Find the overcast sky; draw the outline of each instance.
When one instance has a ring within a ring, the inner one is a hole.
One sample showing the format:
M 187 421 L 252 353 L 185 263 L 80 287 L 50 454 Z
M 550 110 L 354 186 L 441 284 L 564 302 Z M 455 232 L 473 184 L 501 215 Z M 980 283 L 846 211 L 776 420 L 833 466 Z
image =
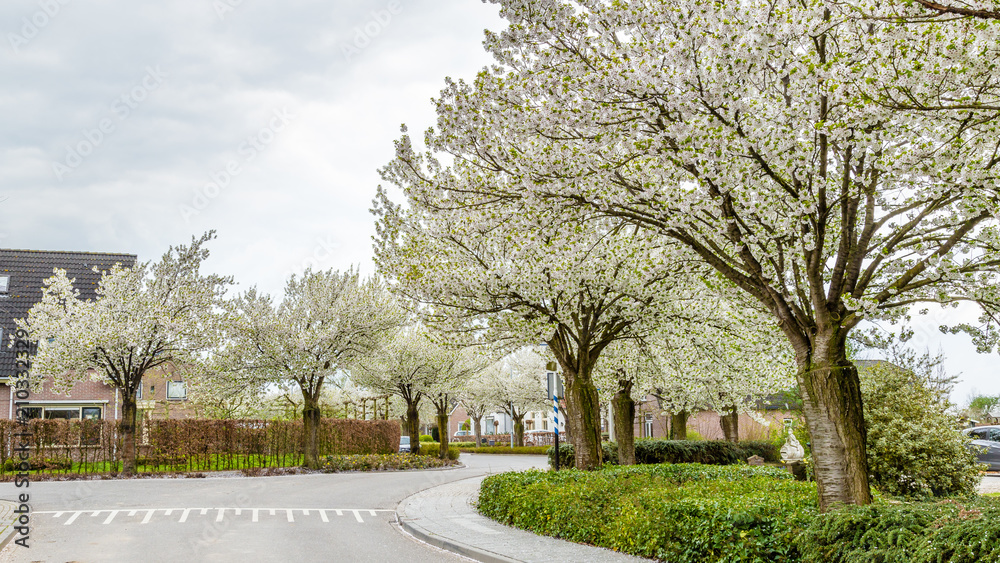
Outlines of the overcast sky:
M 0 5 L 4 45 L 0 46 L 0 198 L 0 248 L 129 252 L 143 260 L 156 259 L 167 249 L 207 230 L 217 230 L 208 269 L 235 277 L 243 289 L 252 285 L 279 294 L 288 275 L 310 265 L 323 269 L 356 266 L 370 274 L 373 221 L 368 211 L 379 181 L 377 170 L 391 159 L 402 122 L 420 132 L 435 121 L 430 99 L 443 87 L 445 77 L 469 78 L 491 61 L 481 46 L 484 28 L 502 29 L 496 7 L 473 0 L 352 0 L 348 3 L 313 0 L 214 0 L 155 2 L 124 0 L 4 0 Z M 971 389 L 1000 394 L 996 356 L 978 356 L 965 337 L 942 337 L 934 327 L 953 318 L 935 314 L 915 338 L 919 346 L 944 347 L 950 372 L 964 372 L 954 398 L 963 402 Z

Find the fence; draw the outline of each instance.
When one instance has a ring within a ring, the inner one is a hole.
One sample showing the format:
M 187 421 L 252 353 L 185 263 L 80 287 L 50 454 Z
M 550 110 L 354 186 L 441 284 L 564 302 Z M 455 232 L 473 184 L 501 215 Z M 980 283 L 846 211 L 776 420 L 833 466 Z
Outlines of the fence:
M 232 470 L 297 466 L 303 463 L 303 423 L 298 421 L 232 420 L 192 420 L 143 420 L 136 429 L 137 471 L 146 472 Z M 113 421 L 85 420 L 31 420 L 26 428 L 11 420 L 0 420 L 0 479 L 10 479 L 22 461 L 15 448 L 27 443 L 31 470 L 48 473 L 113 473 L 121 470 L 121 444 L 120 423 Z M 398 451 L 400 428 L 396 421 L 371 421 L 336 419 L 323 419 L 318 430 L 317 442 L 320 455 L 378 453 L 392 453 Z

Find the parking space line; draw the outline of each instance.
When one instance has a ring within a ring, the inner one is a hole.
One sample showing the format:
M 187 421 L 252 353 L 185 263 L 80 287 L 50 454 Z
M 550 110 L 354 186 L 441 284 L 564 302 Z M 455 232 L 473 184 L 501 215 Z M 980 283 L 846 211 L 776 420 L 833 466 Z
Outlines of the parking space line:
M 70 518 L 63 524 L 66 525 L 70 525 L 81 513 L 81 511 L 75 511 Z
M 111 522 L 119 512 L 118 510 L 114 510 L 110 512 L 108 516 L 103 523 L 104 524 L 110 524 Z

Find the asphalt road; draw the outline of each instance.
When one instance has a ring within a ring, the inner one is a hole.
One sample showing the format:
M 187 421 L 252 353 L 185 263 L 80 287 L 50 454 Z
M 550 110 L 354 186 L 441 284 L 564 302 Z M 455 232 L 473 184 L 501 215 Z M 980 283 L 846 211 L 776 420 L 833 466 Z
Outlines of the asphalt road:
M 326 474 L 252 478 L 152 479 L 31 483 L 30 549 L 10 544 L 0 554 L 0 562 L 176 562 L 181 561 L 236 562 L 338 561 L 351 562 L 428 562 L 465 560 L 417 541 L 401 532 L 395 522 L 395 508 L 406 496 L 436 485 L 489 473 L 543 466 L 546 458 L 539 456 L 462 455 L 466 468 L 440 471 Z M 0 484 L 0 499 L 13 500 L 18 491 L 11 483 Z

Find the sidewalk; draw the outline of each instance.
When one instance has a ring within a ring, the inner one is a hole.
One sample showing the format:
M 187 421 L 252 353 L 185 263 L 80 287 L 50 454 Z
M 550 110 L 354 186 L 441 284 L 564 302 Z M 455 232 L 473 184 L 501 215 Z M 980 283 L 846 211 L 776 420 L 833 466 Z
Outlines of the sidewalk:
M 13 512 L 19 506 L 12 501 L 0 500 L 0 550 L 12 540 L 16 532 L 14 526 L 18 516 Z
M 430 488 L 408 497 L 397 507 L 397 515 L 403 529 L 423 541 L 438 547 L 484 563 L 536 562 L 564 562 L 571 561 L 605 563 L 643 562 L 648 560 L 596 547 L 574 543 L 504 526 L 478 514 L 472 504 L 478 496 L 479 487 L 483 477 L 475 477 Z

